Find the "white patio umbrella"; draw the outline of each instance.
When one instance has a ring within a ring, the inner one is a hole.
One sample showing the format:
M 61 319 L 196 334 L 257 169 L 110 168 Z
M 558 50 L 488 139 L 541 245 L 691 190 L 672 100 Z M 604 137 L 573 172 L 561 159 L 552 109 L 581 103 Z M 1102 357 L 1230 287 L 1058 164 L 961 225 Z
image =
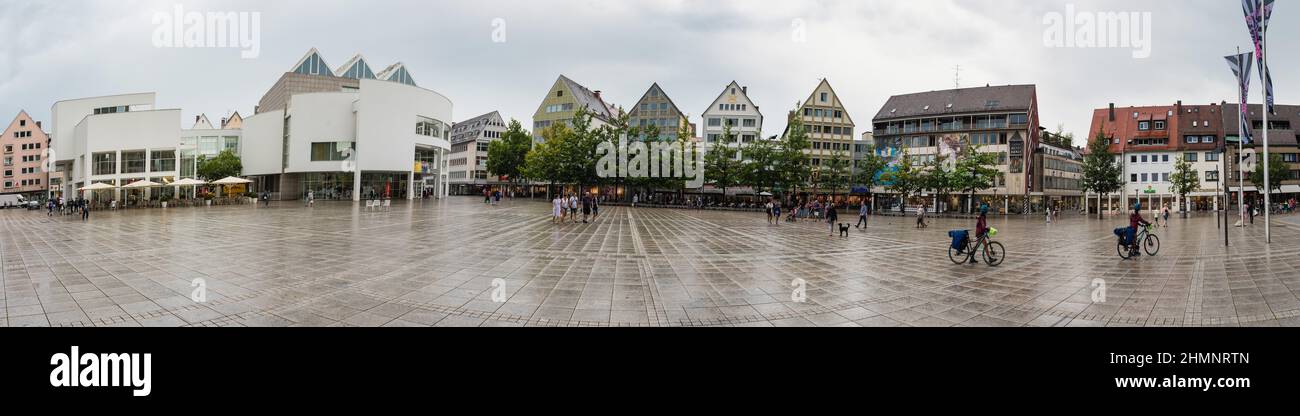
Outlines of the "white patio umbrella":
M 190 178 L 186 178 L 171 183 L 170 186 L 185 186 L 196 187 L 201 185 L 205 185 L 207 182 L 195 179 Z
M 253 181 L 241 178 L 231 176 L 215 181 L 214 181 L 209 184 L 216 185 L 221 185 L 224 187 L 228 185 L 235 185 L 248 184 L 253 182 Z
M 117 188 L 116 186 L 108 184 L 102 183 L 93 183 L 93 184 L 77 189 L 80 191 L 88 191 L 109 190 Z
M 163 185 L 147 180 L 140 180 L 129 184 L 122 187 L 122 188 L 127 189 L 131 189 L 148 188 L 153 187 L 164 186 Z
M 253 181 L 241 178 L 231 176 L 209 183 L 215 185 L 225 185 L 248 184 L 253 182 Z

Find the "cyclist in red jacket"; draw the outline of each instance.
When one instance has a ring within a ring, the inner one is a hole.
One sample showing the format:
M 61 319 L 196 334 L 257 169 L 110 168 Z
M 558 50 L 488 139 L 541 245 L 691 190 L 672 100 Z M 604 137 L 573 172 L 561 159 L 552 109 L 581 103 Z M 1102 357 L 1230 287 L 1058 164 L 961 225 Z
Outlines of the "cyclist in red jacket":
M 1130 216 L 1130 224 L 1128 232 L 1128 237 L 1130 244 L 1130 248 L 1133 253 L 1140 255 L 1139 245 L 1136 239 L 1137 232 L 1140 227 L 1144 227 L 1151 224 L 1145 220 L 1140 213 L 1141 209 L 1141 204 L 1140 202 L 1134 205 L 1133 213 Z

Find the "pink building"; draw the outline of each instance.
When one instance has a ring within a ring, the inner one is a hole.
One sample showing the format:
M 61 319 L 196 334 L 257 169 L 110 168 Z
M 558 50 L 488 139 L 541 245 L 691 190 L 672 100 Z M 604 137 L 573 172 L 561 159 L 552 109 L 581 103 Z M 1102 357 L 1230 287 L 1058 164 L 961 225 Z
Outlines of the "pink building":
M 43 200 L 49 185 L 49 176 L 44 167 L 45 156 L 50 144 L 49 136 L 42 130 L 41 123 L 33 120 L 25 111 L 21 111 L 0 136 L 0 149 L 3 159 L 3 175 L 0 179 L 0 194 L 22 194 L 30 200 Z

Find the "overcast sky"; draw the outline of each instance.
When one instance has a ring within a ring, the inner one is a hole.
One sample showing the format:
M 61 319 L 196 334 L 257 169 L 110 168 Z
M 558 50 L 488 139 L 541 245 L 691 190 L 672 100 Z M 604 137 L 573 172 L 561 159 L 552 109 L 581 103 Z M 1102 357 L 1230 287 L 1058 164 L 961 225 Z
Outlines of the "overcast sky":
M 784 113 L 806 98 L 821 78 L 828 78 L 862 132 L 890 95 L 952 88 L 957 64 L 961 87 L 1037 83 L 1042 125 L 1053 129 L 1060 124 L 1081 138 L 1087 133 L 1091 110 L 1115 102 L 1118 106 L 1233 101 L 1237 90 L 1223 56 L 1251 47 L 1238 0 L 1071 1 L 883 0 L 833 1 L 791 0 L 524 0 L 352 1 L 304 0 L 183 2 L 185 12 L 260 12 L 260 56 L 244 60 L 234 48 L 155 48 L 155 13 L 173 13 L 174 3 L 163 1 L 64 1 L 0 0 L 0 117 L 11 117 L 23 108 L 39 120 L 49 120 L 50 106 L 57 100 L 135 92 L 158 92 L 158 108 L 182 108 L 187 122 L 201 112 L 215 121 L 232 110 L 249 115 L 262 94 L 309 49 L 316 46 L 330 65 L 337 66 L 360 51 L 376 71 L 402 60 L 420 85 L 452 98 L 457 121 L 495 110 L 531 126 L 531 116 L 558 74 L 564 74 L 629 109 L 654 81 L 695 121 L 730 80 L 741 82 L 765 113 L 765 135 L 779 134 L 785 125 Z M 1051 48 L 1044 45 L 1045 15 L 1066 12 L 1068 3 L 1078 12 L 1150 12 L 1151 20 L 1150 58 L 1134 59 L 1133 48 Z M 1280 1 L 1271 26 L 1273 76 L 1280 104 L 1300 102 L 1300 47 L 1287 43 L 1300 38 L 1300 9 Z M 495 18 L 504 22 L 505 42 L 493 42 Z M 1260 102 L 1256 77 L 1251 102 Z

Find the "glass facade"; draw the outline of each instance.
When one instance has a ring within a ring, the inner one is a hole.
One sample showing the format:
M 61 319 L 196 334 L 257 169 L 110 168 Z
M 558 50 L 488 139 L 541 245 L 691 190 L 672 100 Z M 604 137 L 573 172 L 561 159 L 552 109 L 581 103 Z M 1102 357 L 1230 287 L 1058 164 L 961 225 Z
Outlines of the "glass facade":
M 330 172 L 326 173 L 311 173 L 303 174 L 301 181 L 302 185 L 302 199 L 307 195 L 308 191 L 313 191 L 315 200 L 351 200 L 353 185 L 354 174 L 342 172 Z
M 403 199 L 407 198 L 408 185 L 409 174 L 400 172 L 382 172 L 366 173 L 362 172 L 361 195 L 362 199 Z

